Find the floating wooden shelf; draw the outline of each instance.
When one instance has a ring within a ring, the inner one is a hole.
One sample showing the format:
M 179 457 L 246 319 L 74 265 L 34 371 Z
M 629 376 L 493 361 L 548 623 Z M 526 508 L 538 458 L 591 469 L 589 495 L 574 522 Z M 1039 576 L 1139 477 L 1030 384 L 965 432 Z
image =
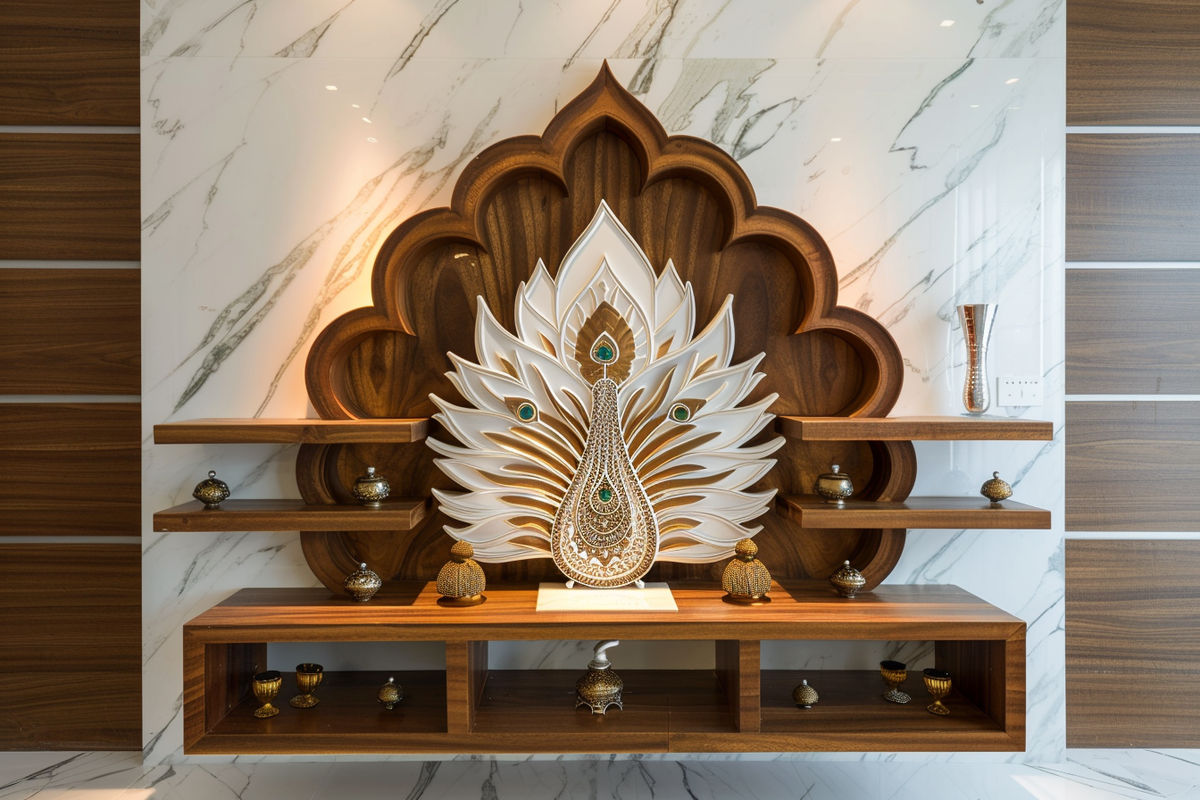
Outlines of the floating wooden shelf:
M 1024 750 L 1025 626 L 1020 620 L 953 586 L 884 586 L 847 601 L 829 586 L 789 581 L 774 588 L 771 604 L 749 608 L 724 604 L 720 588 L 707 585 L 673 585 L 678 612 L 537 613 L 535 586 L 509 586 L 488 590 L 485 604 L 468 608 L 443 608 L 432 584 L 392 583 L 367 604 L 356 604 L 321 589 L 245 589 L 184 625 L 185 752 L 192 754 L 291 753 L 511 753 L 746 752 L 820 750 Z M 714 640 L 716 668 L 689 670 L 623 670 L 625 710 L 598 717 L 574 708 L 574 683 L 585 670 L 489 671 L 488 641 L 577 639 Z M 446 647 L 446 672 L 327 673 L 316 709 L 298 710 L 286 705 L 295 683 L 286 673 L 277 718 L 254 719 L 250 676 L 267 667 L 267 642 L 306 642 L 387 641 L 442 641 Z M 954 676 L 956 690 L 947 700 L 953 715 L 944 719 L 925 713 L 920 675 L 914 672 L 906 685 L 915 702 L 899 707 L 881 700 L 885 687 L 876 671 L 760 671 L 760 642 L 773 639 L 814 639 L 935 641 L 935 662 Z M 405 687 L 405 699 L 392 713 L 380 709 L 373 696 L 389 674 Z M 822 702 L 810 710 L 795 709 L 789 695 L 802 676 L 819 689 Z
M 357 505 L 312 505 L 300 500 L 225 500 L 218 509 L 206 510 L 201 502 L 195 501 L 157 512 L 153 516 L 153 530 L 160 532 L 268 531 L 401 531 L 413 529 L 427 515 L 429 502 L 420 498 L 388 498 L 380 509 Z
M 284 444 L 409 443 L 425 439 L 430 421 L 425 418 L 401 419 L 326 420 L 320 419 L 224 419 L 210 418 L 154 425 L 154 440 L 156 444 L 222 444 L 255 443 Z
M 1033 529 L 1042 530 L 1051 528 L 1051 513 L 1046 510 L 1008 500 L 1000 508 L 992 508 L 986 499 L 967 497 L 911 497 L 901 502 L 846 501 L 844 508 L 828 503 L 816 496 L 781 495 L 777 500 L 777 511 L 807 529 Z
M 782 416 L 777 421 L 778 431 L 789 438 L 806 441 L 865 441 L 970 440 L 1020 440 L 1049 441 L 1053 439 L 1053 425 L 1049 421 L 1014 419 L 994 417 L 939 416 L 885 417 L 874 418 L 858 417 L 804 417 Z

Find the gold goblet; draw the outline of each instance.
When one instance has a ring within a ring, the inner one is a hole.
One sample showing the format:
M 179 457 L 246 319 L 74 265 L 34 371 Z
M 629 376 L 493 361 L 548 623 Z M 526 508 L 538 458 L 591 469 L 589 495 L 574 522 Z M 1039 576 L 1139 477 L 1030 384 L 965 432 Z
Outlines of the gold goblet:
M 270 703 L 277 695 L 282 683 L 282 674 L 276 670 L 270 670 L 255 674 L 253 678 L 253 689 L 255 696 L 263 705 L 255 710 L 254 715 L 259 718 L 267 718 L 277 715 L 280 710 Z
M 940 701 L 951 691 L 951 677 L 949 672 L 930 668 L 924 670 L 924 681 L 929 694 L 934 697 L 934 702 L 926 707 L 930 713 L 942 716 L 950 715 L 950 710 Z
M 323 668 L 320 664 L 303 663 L 296 666 L 296 678 L 297 686 L 301 694 L 290 699 L 290 705 L 297 708 L 311 708 L 318 704 L 319 700 L 313 694 L 323 679 Z
M 882 678 L 890 689 L 882 696 L 888 701 L 900 704 L 907 704 L 912 700 L 911 696 L 899 690 L 899 686 L 906 680 L 907 675 L 906 664 L 898 661 L 885 660 L 880 662 L 880 670 Z

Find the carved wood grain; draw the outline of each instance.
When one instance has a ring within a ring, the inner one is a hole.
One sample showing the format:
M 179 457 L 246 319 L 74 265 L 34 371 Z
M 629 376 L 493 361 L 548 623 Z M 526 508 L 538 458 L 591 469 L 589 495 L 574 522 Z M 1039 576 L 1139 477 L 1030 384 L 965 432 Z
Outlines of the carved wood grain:
M 444 374 L 452 368 L 447 353 L 475 358 L 474 321 L 480 297 L 501 324 L 511 329 L 517 290 L 541 258 L 552 274 L 604 199 L 660 272 L 669 258 L 695 291 L 698 330 L 708 323 L 728 294 L 734 295 L 735 363 L 765 353 L 760 369 L 765 375 L 749 402 L 777 392 L 774 414 L 802 416 L 885 416 L 899 395 L 903 374 L 899 351 L 884 327 L 858 310 L 837 306 L 837 275 L 828 246 L 810 225 L 786 211 L 757 205 L 749 179 L 728 154 L 706 140 L 668 135 L 651 113 L 620 86 L 605 66 L 594 82 L 553 119 L 542 135 L 510 138 L 487 148 L 462 171 L 449 207 L 425 211 L 400 224 L 380 249 L 372 274 L 372 305 L 339 316 L 318 336 L 307 360 L 306 381 L 313 408 L 326 419 L 424 417 L 437 412 L 429 394 L 463 402 Z M 428 580 L 448 558 L 452 540 L 442 529 L 457 524 L 435 509 L 411 533 L 304 533 L 304 553 L 317 576 L 333 590 L 360 559 L 388 580 Z M 873 587 L 892 570 L 903 546 L 903 531 L 803 531 L 780 515 L 769 513 L 758 519 L 760 556 L 779 578 L 824 578 L 851 555 Z M 334 502 L 369 464 L 388 477 L 396 496 L 430 496 L 432 488 L 458 489 L 434 464 L 432 451 L 423 444 L 303 445 L 296 473 L 307 502 Z M 838 462 L 872 498 L 904 500 L 916 474 L 909 442 L 788 442 L 777 454 L 778 465 L 756 488 L 810 494 L 816 476 Z M 554 580 L 559 575 L 550 560 L 483 565 L 490 582 Z M 714 580 L 724 564 L 690 565 L 659 562 L 648 577 L 653 580 Z M 430 438 L 451 438 L 434 424 Z

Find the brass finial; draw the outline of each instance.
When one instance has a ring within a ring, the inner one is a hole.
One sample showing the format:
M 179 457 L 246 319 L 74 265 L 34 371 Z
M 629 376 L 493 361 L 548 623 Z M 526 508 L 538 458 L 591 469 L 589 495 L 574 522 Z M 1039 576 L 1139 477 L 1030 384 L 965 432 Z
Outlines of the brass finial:
M 749 605 L 756 605 L 770 602 L 771 576 L 764 564 L 755 558 L 759 549 L 751 538 L 743 538 L 735 544 L 735 557 L 726 565 L 722 577 L 722 587 L 726 593 L 723 599 L 727 602 Z
M 446 563 L 439 571 L 436 581 L 436 588 L 441 596 L 437 602 L 442 605 L 459 606 L 471 606 L 480 604 L 486 599 L 483 593 L 486 583 L 484 572 L 478 563 L 472 559 L 474 553 L 473 546 L 465 540 L 457 540 L 451 549 L 451 561 Z

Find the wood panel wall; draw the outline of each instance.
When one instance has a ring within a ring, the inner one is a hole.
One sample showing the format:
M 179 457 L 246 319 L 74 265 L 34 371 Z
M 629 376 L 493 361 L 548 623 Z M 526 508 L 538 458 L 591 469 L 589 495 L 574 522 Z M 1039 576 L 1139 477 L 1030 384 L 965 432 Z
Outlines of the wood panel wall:
M 0 131 L 0 476 L 0 750 L 141 750 L 141 735 L 140 536 L 140 269 L 130 267 L 140 259 L 139 136 L 128 131 L 139 120 L 139 4 L 134 0 L 0 0 L 0 126 L 40 126 L 46 132 Z M 79 125 L 116 127 L 78 132 Z
M 1200 636 L 1200 541 L 1074 540 L 1066 545 L 1066 598 L 1067 726 L 1069 747 L 1122 748 L 1200 748 L 1200 693 L 1194 691 L 1197 675 L 1197 646 Z
M 1200 679 L 1200 601 L 1200 541 L 1163 541 L 1155 532 L 1200 532 L 1200 314 L 1200 136 L 1161 126 L 1200 126 L 1200 13 L 1195 0 L 1067 0 L 1067 125 L 1089 127 L 1067 135 L 1066 236 L 1067 274 L 1066 553 L 1067 743 L 1069 747 L 1200 747 L 1195 686 Z M 1074 531 L 1103 532 L 1114 540 L 1069 539 Z M 1138 132 L 1104 129 L 1115 125 L 1138 126 Z

